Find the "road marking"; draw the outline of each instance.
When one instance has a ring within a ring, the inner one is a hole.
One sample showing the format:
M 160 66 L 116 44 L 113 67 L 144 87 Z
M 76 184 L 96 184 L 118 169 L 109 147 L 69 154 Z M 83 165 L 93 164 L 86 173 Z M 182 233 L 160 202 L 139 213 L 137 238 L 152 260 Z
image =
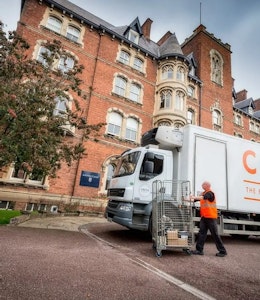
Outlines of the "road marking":
M 150 264 L 138 258 L 132 258 L 129 256 L 127 256 L 129 260 L 138 265 L 158 276 L 173 284 L 195 296 L 199 299 L 206 300 L 216 300 L 216 299 L 196 288 L 172 276 L 166 273 L 161 270 L 156 268 Z M 113 248 L 120 249 L 120 246 L 111 243 L 99 237 L 94 234 L 89 232 L 85 227 L 86 226 L 81 226 L 80 225 L 79 230 L 80 231 L 87 235 L 91 238 L 99 241 Z
M 134 262 L 141 266 L 160 277 L 163 278 L 169 282 L 172 283 L 182 289 L 192 294 L 200 299 L 207 300 L 214 300 L 216 299 L 198 289 L 174 277 L 166 273 L 161 270 L 156 268 L 150 264 L 149 264 L 142 260 L 138 258 L 134 258 L 136 259 L 130 259 Z

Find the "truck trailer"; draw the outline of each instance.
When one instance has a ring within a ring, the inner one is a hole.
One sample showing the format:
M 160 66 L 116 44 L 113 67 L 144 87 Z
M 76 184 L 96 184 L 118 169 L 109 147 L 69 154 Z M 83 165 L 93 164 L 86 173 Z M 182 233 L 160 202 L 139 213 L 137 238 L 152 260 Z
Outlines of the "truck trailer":
M 107 220 L 120 224 L 128 228 L 146 231 L 151 231 L 152 218 L 153 182 L 158 181 L 181 180 L 190 181 L 191 193 L 196 195 L 201 192 L 201 185 L 203 181 L 209 181 L 216 196 L 219 216 L 219 233 L 222 235 L 226 234 L 243 236 L 260 235 L 260 144 L 255 142 L 197 126 L 189 124 L 179 129 L 167 126 L 160 126 L 145 133 L 142 137 L 141 146 L 124 152 L 118 159 L 116 168 L 108 190 L 108 203 L 104 214 Z M 194 231 L 198 230 L 199 214 L 198 204 L 194 205 Z

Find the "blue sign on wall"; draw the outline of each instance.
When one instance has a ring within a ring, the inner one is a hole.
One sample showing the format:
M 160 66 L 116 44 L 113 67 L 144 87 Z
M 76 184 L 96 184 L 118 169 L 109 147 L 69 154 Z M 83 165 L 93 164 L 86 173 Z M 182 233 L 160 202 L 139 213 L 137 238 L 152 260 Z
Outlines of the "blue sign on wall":
M 90 172 L 86 171 L 82 171 L 81 173 L 80 184 L 82 186 L 88 186 L 98 188 L 99 186 L 100 178 L 100 174 L 98 173 Z

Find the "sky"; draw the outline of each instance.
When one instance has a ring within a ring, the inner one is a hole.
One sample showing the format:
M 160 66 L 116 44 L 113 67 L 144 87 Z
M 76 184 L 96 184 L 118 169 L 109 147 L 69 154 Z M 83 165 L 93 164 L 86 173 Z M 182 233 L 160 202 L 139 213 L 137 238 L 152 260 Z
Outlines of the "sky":
M 245 89 L 248 91 L 247 96 L 256 99 L 260 98 L 260 23 L 260 0 L 108 0 L 69 0 L 73 3 L 97 16 L 113 25 L 118 26 L 128 25 L 138 16 L 141 26 L 148 17 L 153 20 L 151 32 L 151 39 L 156 42 L 168 31 L 175 33 L 180 44 L 187 38 L 192 35 L 193 31 L 201 24 L 205 26 L 207 31 L 213 34 L 224 43 L 231 45 L 232 57 L 232 77 L 236 80 L 234 85 L 236 92 Z M 11 30 L 15 30 L 19 19 L 21 0 L 0 0 L 0 19 L 6 26 L 6 31 Z

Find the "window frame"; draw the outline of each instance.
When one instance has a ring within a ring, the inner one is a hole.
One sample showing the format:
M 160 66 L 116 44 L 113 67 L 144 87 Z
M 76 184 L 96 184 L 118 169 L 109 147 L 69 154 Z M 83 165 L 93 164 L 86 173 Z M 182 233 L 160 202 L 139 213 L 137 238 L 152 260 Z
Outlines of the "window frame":
M 70 39 L 69 40 L 77 43 L 79 40 L 81 32 L 76 26 L 69 24 L 67 27 L 66 34 L 66 38 Z M 78 34 L 73 34 L 73 32 L 76 32 Z M 72 32 L 68 32 L 71 30 Z
M 172 105 L 172 97 L 173 95 L 172 90 L 168 89 L 165 89 L 160 92 L 160 109 L 170 109 Z
M 58 17 L 51 15 L 50 15 L 47 20 L 46 25 L 47 28 L 59 34 L 61 34 L 62 25 L 63 23 Z M 55 26 L 54 24 L 50 24 L 52 23 L 48 21 L 52 20 L 57 21 L 57 24 L 61 25 L 59 26 Z

